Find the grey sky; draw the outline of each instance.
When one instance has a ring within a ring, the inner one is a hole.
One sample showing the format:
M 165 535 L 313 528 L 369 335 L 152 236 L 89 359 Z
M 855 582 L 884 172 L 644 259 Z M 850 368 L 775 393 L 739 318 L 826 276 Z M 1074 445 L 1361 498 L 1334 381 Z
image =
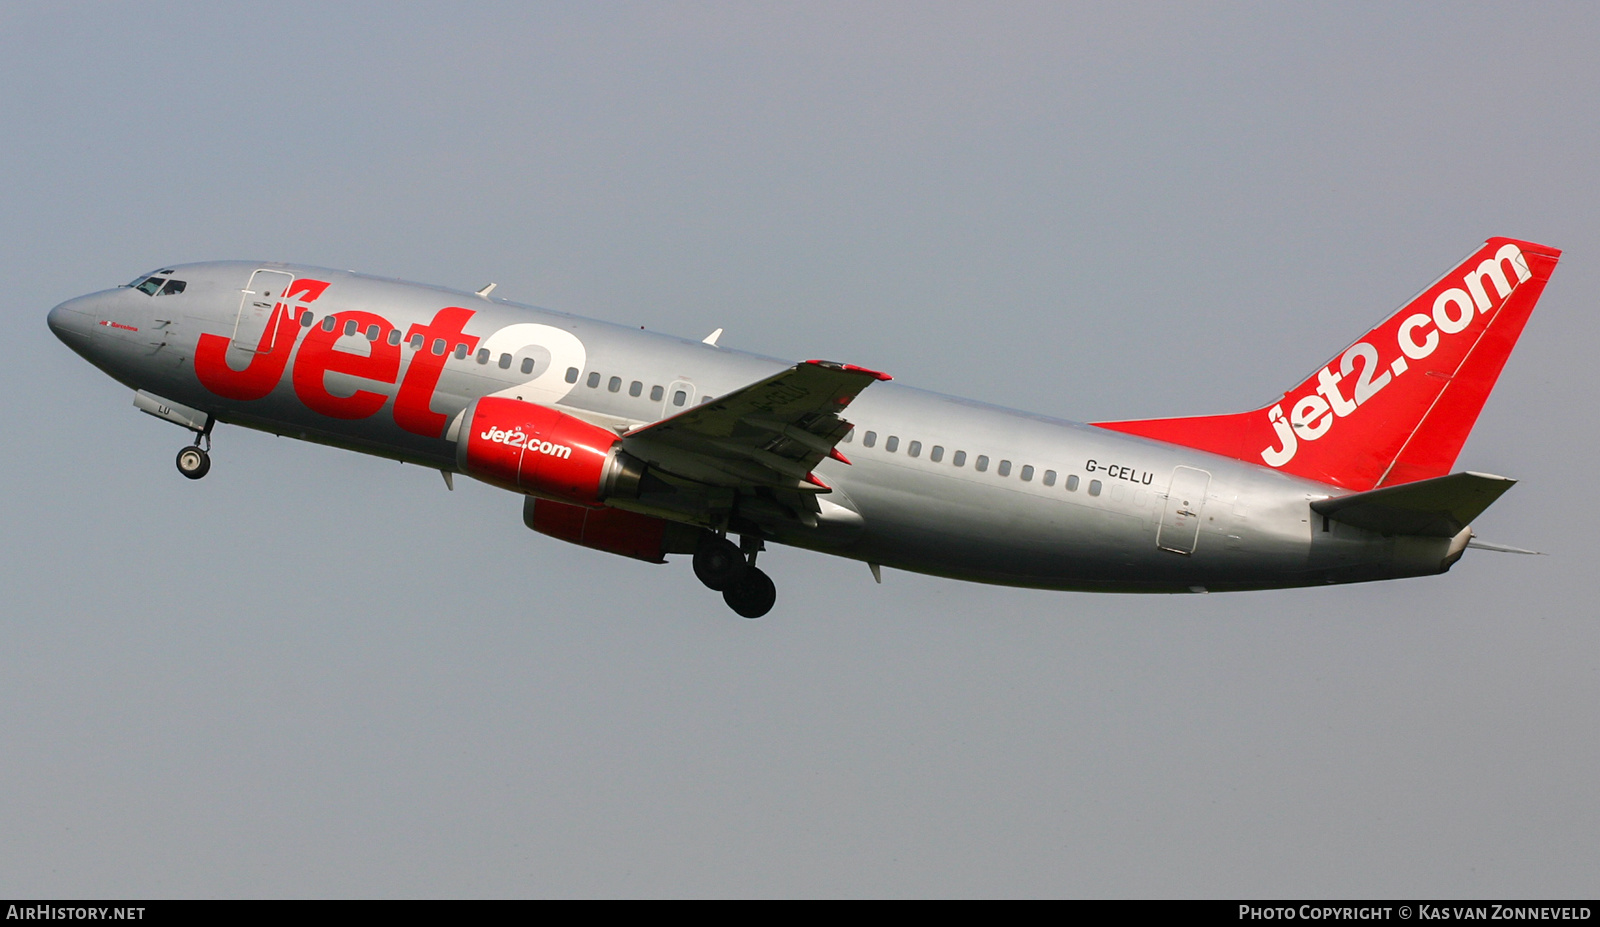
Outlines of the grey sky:
M 1600 637 L 1593 600 L 1595 423 L 1600 180 L 1600 16 L 1591 5 L 532 5 L 64 4 L 0 6 L 0 246 L 11 347 L 0 381 L 13 406 L 0 493 L 0 894 L 53 896 L 770 895 L 1594 895 L 1600 866 Z M 1017 591 L 937 580 L 781 548 L 764 556 L 781 598 L 762 621 L 736 619 L 680 563 L 658 568 L 570 547 L 524 530 L 515 497 L 463 479 L 449 494 L 437 473 L 231 428 L 219 429 L 212 475 L 191 485 L 172 469 L 184 433 L 134 411 L 129 394 L 56 343 L 43 322 L 51 305 L 168 262 L 232 258 L 302 261 L 467 288 L 498 280 L 497 295 L 691 337 L 725 326 L 724 345 L 785 357 L 829 357 L 888 370 L 904 383 L 1079 420 L 1242 410 L 1284 389 L 1492 234 L 1528 238 L 1566 252 L 1458 465 L 1524 480 L 1477 523 L 1486 538 L 1551 552 L 1536 559 L 1472 552 L 1446 577 L 1280 593 L 1145 598 Z

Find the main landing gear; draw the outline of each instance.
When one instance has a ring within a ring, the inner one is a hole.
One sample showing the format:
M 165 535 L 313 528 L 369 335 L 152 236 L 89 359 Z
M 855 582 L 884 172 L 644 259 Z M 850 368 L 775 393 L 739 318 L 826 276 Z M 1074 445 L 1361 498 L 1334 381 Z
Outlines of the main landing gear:
M 727 605 L 742 617 L 753 619 L 761 617 L 770 611 L 776 600 L 776 587 L 767 575 L 755 566 L 756 554 L 763 548 L 760 539 L 753 536 L 744 536 L 742 545 L 736 545 L 723 536 L 708 534 L 698 547 L 693 558 L 693 567 L 696 575 L 709 589 L 722 592 Z

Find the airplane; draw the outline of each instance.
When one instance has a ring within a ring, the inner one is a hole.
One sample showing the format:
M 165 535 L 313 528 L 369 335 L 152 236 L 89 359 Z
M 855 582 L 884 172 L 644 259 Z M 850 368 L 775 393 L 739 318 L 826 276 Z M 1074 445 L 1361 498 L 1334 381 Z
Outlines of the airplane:
M 1447 572 L 1469 547 L 1532 553 L 1477 540 L 1469 524 L 1516 481 L 1454 468 L 1457 456 L 1560 256 L 1559 250 L 1524 241 L 1495 237 L 1269 405 L 1242 413 L 1080 424 L 906 387 L 866 367 L 817 359 L 796 363 L 720 347 L 721 328 L 699 342 L 496 299 L 493 283 L 474 293 L 294 264 L 233 261 L 166 266 L 118 287 L 65 301 L 48 312 L 48 326 L 68 347 L 132 391 L 135 408 L 194 433 L 175 461 L 182 476 L 198 480 L 210 470 L 213 427 L 221 422 L 439 469 L 450 489 L 457 473 L 523 495 L 523 522 L 534 531 L 589 548 L 655 563 L 686 553 L 699 580 L 742 617 L 760 618 L 776 603 L 775 584 L 755 563 L 769 541 L 864 561 L 879 583 L 882 566 L 968 581 L 1057 590 L 1164 593 L 1237 591 L 1371 581 Z

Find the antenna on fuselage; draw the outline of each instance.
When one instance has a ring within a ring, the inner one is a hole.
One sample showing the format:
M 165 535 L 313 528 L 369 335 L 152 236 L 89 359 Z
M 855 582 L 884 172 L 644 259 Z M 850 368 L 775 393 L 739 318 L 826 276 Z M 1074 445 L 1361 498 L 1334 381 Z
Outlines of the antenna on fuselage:
M 492 282 L 476 291 L 476 295 L 486 299 L 488 299 L 490 295 L 497 286 L 497 283 Z
M 703 339 L 703 343 L 713 346 L 717 346 L 717 341 L 723 333 L 724 329 L 722 328 L 718 328 Z

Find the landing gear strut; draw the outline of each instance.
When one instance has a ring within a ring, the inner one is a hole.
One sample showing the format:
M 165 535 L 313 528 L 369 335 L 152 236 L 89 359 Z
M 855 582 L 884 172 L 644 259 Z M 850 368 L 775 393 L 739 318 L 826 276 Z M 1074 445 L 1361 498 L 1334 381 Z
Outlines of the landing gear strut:
M 697 577 L 710 589 L 722 592 L 725 602 L 739 615 L 752 619 L 761 617 L 770 611 L 776 600 L 776 589 L 771 579 L 754 565 L 756 556 L 763 546 L 759 537 L 744 536 L 742 545 L 736 545 L 723 536 L 707 535 L 694 553 L 693 566 Z
M 209 472 L 211 463 L 208 451 L 210 444 L 209 434 L 213 420 L 208 419 L 205 429 L 195 435 L 195 444 L 181 449 L 176 458 L 177 469 L 185 477 L 192 480 L 199 480 Z

